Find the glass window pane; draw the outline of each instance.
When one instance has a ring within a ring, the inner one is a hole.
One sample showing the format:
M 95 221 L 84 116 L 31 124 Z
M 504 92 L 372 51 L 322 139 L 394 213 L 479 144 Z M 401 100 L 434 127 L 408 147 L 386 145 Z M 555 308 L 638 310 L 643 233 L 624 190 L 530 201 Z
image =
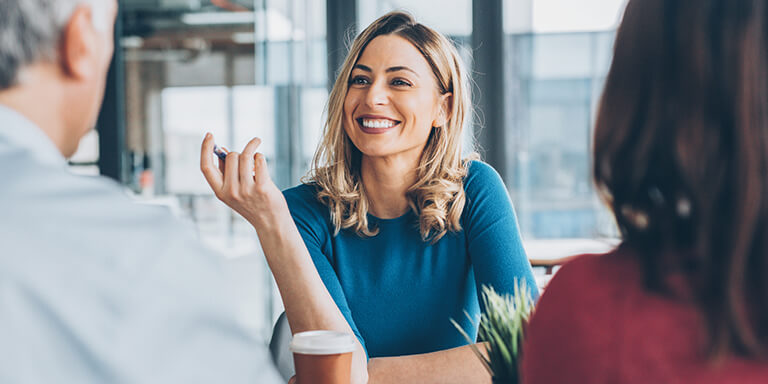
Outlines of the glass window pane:
M 162 91 L 163 129 L 165 134 L 166 164 L 166 191 L 173 194 L 210 194 L 210 189 L 202 177 L 198 177 L 199 171 L 199 151 L 201 139 L 206 132 L 211 132 L 219 145 L 232 149 L 232 143 L 228 133 L 227 91 L 226 87 L 185 87 L 181 88 L 167 88 Z
M 239 150 L 245 146 L 253 137 L 261 137 L 262 143 L 259 147 L 259 152 L 263 153 L 269 160 L 275 157 L 276 143 L 275 131 L 276 127 L 275 114 L 275 96 L 273 87 L 263 86 L 238 86 L 233 89 L 234 126 L 235 134 L 233 147 Z
M 559 32 L 593 31 L 614 30 L 617 26 L 620 17 L 625 5 L 626 0 L 533 0 L 532 15 L 532 28 L 536 33 Z
M 514 143 L 513 169 L 506 182 L 511 186 L 523 233 L 529 238 L 581 238 L 617 236 L 610 214 L 596 196 L 591 179 L 591 133 L 598 101 L 611 58 L 615 27 L 625 0 L 591 0 L 584 2 L 571 2 L 563 0 L 532 0 L 526 1 L 509 0 L 505 2 L 505 46 L 507 102 L 514 113 L 508 114 L 506 128 Z M 528 14 L 529 20 L 512 13 L 512 8 Z
M 358 0 L 358 28 L 362 30 L 376 19 L 389 11 L 402 10 L 409 12 L 415 16 L 419 22 L 423 23 L 440 32 L 449 36 L 470 36 L 472 31 L 472 0 Z
M 325 1 L 309 0 L 265 0 L 256 2 L 238 1 L 237 11 L 220 7 L 222 2 L 197 1 L 125 2 L 123 9 L 124 34 L 121 46 L 125 57 L 126 145 L 125 154 L 114 154 L 128 159 L 128 186 L 144 199 L 176 202 L 194 222 L 205 241 L 230 257 L 243 271 L 234 283 L 244 290 L 261 292 L 260 300 L 242 304 L 251 326 L 268 335 L 277 310 L 271 281 L 251 225 L 215 198 L 199 170 L 200 143 L 205 132 L 213 132 L 218 144 L 239 152 L 252 137 L 262 137 L 261 152 L 265 153 L 274 177 L 280 187 L 295 185 L 306 170 L 307 147 L 313 148 L 322 124 L 322 112 L 326 99 L 327 69 Z M 90 146 L 85 144 L 80 159 L 90 158 L 86 151 Z

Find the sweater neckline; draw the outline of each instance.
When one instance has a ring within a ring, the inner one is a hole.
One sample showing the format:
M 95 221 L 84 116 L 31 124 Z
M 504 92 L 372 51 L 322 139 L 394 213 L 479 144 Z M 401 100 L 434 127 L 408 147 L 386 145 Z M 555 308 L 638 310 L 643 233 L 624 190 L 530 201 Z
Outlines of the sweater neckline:
M 377 217 L 372 214 L 368 213 L 369 220 L 371 220 L 380 223 L 397 223 L 405 220 L 411 218 L 414 214 L 413 210 L 411 208 L 402 215 L 398 217 L 386 219 Z

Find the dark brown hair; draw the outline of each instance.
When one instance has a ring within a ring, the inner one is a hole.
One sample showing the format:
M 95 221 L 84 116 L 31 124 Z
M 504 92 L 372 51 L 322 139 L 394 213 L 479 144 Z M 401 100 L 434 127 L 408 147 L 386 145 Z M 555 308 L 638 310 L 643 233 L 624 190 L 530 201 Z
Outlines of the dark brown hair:
M 768 8 L 765 0 L 630 0 L 617 34 L 613 58 L 597 118 L 594 143 L 594 177 L 599 190 L 612 209 L 624 239 L 623 245 L 641 258 L 647 288 L 667 293 L 665 282 L 669 272 L 682 273 L 693 292 L 693 299 L 706 321 L 711 356 L 740 355 L 764 357 L 768 346 L 768 79 Z

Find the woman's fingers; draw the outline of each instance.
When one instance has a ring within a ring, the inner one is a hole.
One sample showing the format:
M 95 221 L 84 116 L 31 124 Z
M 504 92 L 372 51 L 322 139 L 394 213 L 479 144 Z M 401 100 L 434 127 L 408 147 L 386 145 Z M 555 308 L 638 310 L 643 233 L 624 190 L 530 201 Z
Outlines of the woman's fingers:
M 206 180 L 215 193 L 218 194 L 221 190 L 224 183 L 223 174 L 215 164 L 214 162 L 213 155 L 214 139 L 212 134 L 208 133 L 204 139 L 201 147 L 200 164 L 201 170 Z
M 269 169 L 268 169 L 266 160 L 265 156 L 261 153 L 256 153 L 253 158 L 254 158 L 254 164 L 253 171 L 254 179 L 263 183 L 264 182 L 270 179 Z
M 222 175 L 224 174 L 225 170 L 224 160 L 217 155 L 216 157 L 218 162 L 218 167 Z M 225 147 L 221 147 L 221 150 L 226 154 L 230 153 L 229 152 L 229 150 Z
M 242 153 L 224 151 L 228 153 L 223 161 L 220 158 L 217 166 L 213 159 L 214 140 L 212 135 L 206 134 L 201 150 L 201 169 L 207 181 L 219 199 L 237 210 L 236 205 L 245 210 L 242 205 L 246 202 L 252 203 L 261 201 L 265 191 L 273 192 L 274 185 L 271 181 L 265 158 L 262 154 L 256 152 L 262 141 L 256 137 L 247 144 Z M 240 212 L 245 216 L 249 212 Z
M 240 157 L 239 172 L 240 170 L 240 181 L 242 185 L 248 187 L 254 185 L 254 156 L 258 148 L 261 143 L 261 139 L 257 138 L 254 138 L 246 145 Z
M 223 188 L 228 196 L 233 197 L 238 197 L 239 195 L 240 184 L 239 177 L 239 153 L 235 152 L 229 152 L 226 157 L 224 167 L 224 183 Z

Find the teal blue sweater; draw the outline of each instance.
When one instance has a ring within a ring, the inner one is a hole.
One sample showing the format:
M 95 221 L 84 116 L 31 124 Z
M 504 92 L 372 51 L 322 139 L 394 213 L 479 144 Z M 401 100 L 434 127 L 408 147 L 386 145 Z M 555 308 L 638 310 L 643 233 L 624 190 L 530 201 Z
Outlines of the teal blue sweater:
M 379 357 L 426 353 L 466 345 L 466 341 L 450 322 L 453 318 L 474 336 L 478 329 L 466 318 L 465 310 L 476 322 L 480 312 L 479 297 L 481 285 L 491 285 L 499 292 L 512 293 L 515 278 L 526 280 L 534 295 L 538 296 L 530 265 L 522 246 L 513 207 L 501 178 L 493 168 L 479 161 L 472 161 L 464 183 L 467 200 L 461 220 L 462 231 L 455 233 L 450 232 L 434 244 L 422 241 L 418 227 L 418 218 L 412 211 L 396 219 L 379 219 L 369 214 L 370 223 L 381 230 L 375 237 L 363 238 L 351 231 L 343 230 L 335 237 L 327 206 L 317 200 L 315 186 L 302 185 L 283 191 L 293 218 L 326 287 L 370 357 Z

